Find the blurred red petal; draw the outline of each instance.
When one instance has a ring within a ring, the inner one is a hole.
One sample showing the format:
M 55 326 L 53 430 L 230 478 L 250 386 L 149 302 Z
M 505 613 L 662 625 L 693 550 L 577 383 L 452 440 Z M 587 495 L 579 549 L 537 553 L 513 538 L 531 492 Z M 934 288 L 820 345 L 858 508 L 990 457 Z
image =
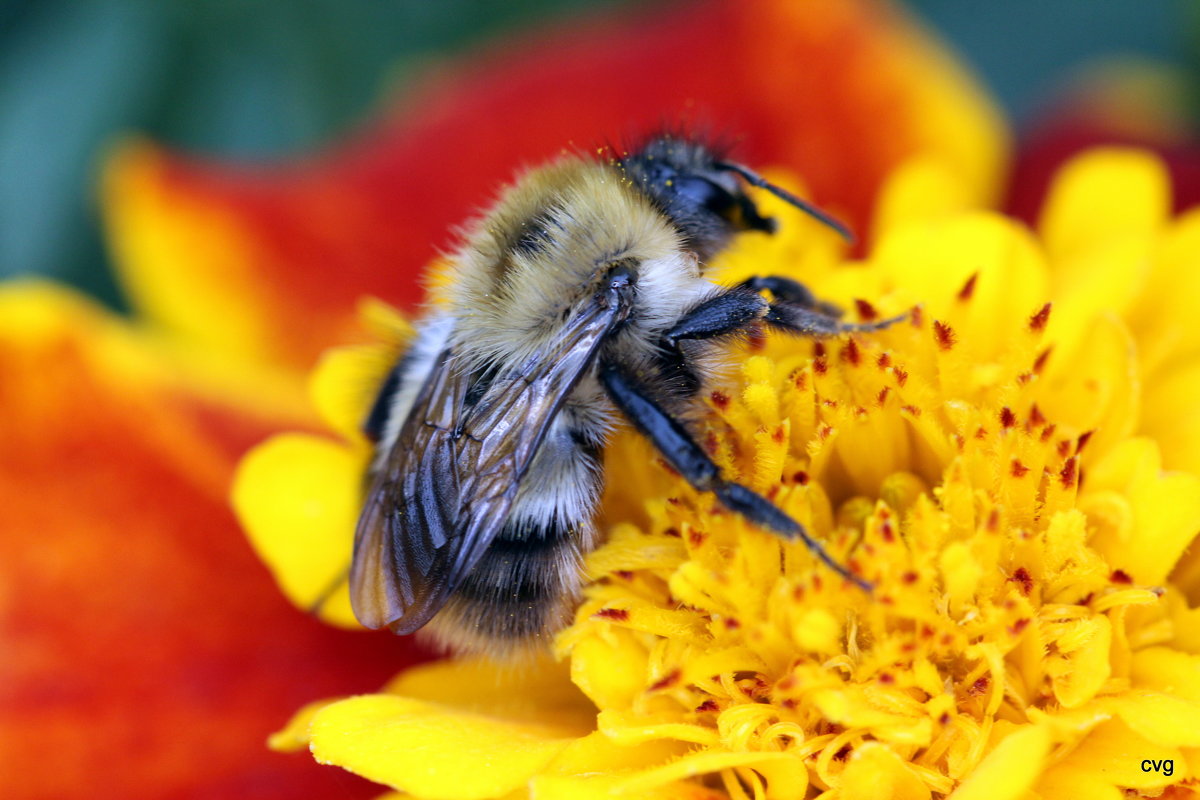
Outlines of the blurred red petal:
M 419 656 L 401 639 L 333 630 L 290 608 L 245 542 L 225 501 L 229 477 L 238 455 L 273 429 L 269 418 L 199 396 L 123 324 L 76 297 L 44 286 L 8 286 L 0 294 L 0 442 L 0 640 L 0 784 L 5 798 L 340 798 L 373 796 L 378 788 L 313 764 L 307 754 L 285 756 L 266 751 L 264 739 L 306 701 L 381 683 Z
M 438 250 L 451 244 L 450 232 L 522 164 L 536 163 L 570 146 L 586 149 L 667 123 L 743 137 L 738 156 L 753 164 L 790 166 L 807 180 L 815 200 L 863 228 L 876 188 L 890 167 L 916 151 L 943 155 L 983 200 L 994 190 L 1004 157 L 1004 132 L 992 106 L 955 64 L 889 4 L 870 0 L 835 0 L 815 6 L 779 0 L 711 2 L 666 5 L 613 18 L 578 18 L 548 33 L 512 41 L 452 68 L 430 69 L 419 87 L 358 138 L 309 162 L 251 169 L 185 158 L 142 144 L 119 150 L 108 164 L 105 203 L 115 257 L 134 302 L 152 318 L 231 355 L 307 365 L 323 347 L 349 337 L 356 299 L 366 292 L 409 307 L 419 298 L 414 278 Z

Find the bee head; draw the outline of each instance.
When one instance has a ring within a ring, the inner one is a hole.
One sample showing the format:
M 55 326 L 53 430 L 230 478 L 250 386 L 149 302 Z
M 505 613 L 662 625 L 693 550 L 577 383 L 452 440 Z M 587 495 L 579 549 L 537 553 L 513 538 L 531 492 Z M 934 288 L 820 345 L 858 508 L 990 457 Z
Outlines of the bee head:
M 735 233 L 754 230 L 772 233 L 776 230 L 775 219 L 761 215 L 757 207 L 743 189 L 742 182 L 764 189 L 821 220 L 849 239 L 850 233 L 843 225 L 803 200 L 768 182 L 744 166 L 719 159 L 711 150 L 700 143 L 676 136 L 664 135 L 653 138 L 637 151 L 616 160 L 617 167 L 668 216 L 703 262 L 725 246 Z

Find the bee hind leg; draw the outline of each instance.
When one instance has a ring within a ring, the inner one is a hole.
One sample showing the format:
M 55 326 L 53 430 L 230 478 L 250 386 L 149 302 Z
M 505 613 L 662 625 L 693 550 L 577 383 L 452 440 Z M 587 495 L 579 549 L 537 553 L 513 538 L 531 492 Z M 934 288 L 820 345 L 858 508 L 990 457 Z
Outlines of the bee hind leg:
M 691 486 L 700 491 L 712 491 L 724 505 L 754 523 L 786 538 L 802 540 L 812 553 L 838 574 L 869 591 L 871 585 L 839 563 L 798 523 L 769 501 L 748 488 L 723 478 L 718 467 L 689 433 L 681 422 L 670 415 L 651 389 L 644 385 L 620 365 L 609 362 L 602 365 L 599 376 L 602 384 L 613 402 L 638 430 L 649 439 L 668 462 Z

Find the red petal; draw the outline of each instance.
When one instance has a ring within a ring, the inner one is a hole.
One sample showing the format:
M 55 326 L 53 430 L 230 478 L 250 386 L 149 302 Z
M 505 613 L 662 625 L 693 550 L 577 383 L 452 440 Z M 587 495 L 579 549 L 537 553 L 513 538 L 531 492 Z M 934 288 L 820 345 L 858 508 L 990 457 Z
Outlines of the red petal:
M 356 299 L 367 292 L 403 306 L 417 301 L 416 274 L 451 238 L 448 231 L 490 198 L 517 166 L 537 163 L 570 147 L 587 149 L 668 122 L 744 137 L 737 155 L 751 164 L 789 166 L 807 179 L 815 199 L 863 230 L 876 188 L 889 167 L 916 151 L 935 150 L 961 170 L 983 198 L 993 186 L 1002 160 L 1003 135 L 987 103 L 947 59 L 885 4 L 863 0 L 838 0 L 814 6 L 779 0 L 685 4 L 612 19 L 580 18 L 550 33 L 513 42 L 426 77 L 421 86 L 357 139 L 310 162 L 254 170 L 197 161 L 141 146 L 120 151 L 108 167 L 106 203 L 117 258 L 135 301 L 152 315 L 228 352 L 306 365 L 321 348 L 348 336 Z

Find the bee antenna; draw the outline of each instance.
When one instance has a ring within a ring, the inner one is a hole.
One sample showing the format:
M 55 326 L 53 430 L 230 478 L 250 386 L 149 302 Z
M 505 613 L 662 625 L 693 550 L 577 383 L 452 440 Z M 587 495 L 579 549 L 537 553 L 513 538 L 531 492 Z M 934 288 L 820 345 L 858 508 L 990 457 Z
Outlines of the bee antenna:
M 820 209 L 786 190 L 771 183 L 747 167 L 733 162 L 718 161 L 714 165 L 717 169 L 732 172 L 738 175 L 753 186 L 764 189 L 788 203 L 800 209 L 837 232 L 850 244 L 855 243 L 854 235 L 846 225 Z

